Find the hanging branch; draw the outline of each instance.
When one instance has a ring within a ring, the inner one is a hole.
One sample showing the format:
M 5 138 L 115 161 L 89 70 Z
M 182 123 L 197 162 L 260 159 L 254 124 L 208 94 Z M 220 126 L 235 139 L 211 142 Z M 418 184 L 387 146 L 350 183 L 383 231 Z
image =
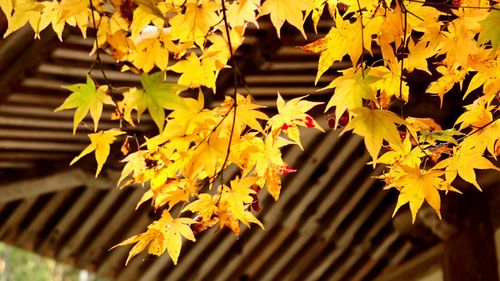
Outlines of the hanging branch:
M 101 74 L 103 78 L 105 83 L 108 87 L 110 94 L 111 99 L 115 106 L 115 108 L 120 120 L 120 128 L 128 134 L 137 139 L 136 133 L 131 130 L 127 125 L 127 122 L 124 116 L 124 114 L 121 110 L 115 96 L 115 90 L 113 86 L 110 82 L 108 78 L 104 69 L 99 50 L 98 38 L 97 34 L 101 21 L 100 19 L 97 25 L 94 12 L 97 12 L 91 0 L 89 0 L 89 4 L 91 9 L 91 16 L 93 27 L 96 33 L 95 40 L 94 39 L 96 57 L 89 70 L 87 75 L 91 75 L 92 70 L 94 69 L 95 65 L 98 65 Z
M 224 181 L 223 176 L 223 172 L 224 168 L 228 161 L 230 153 L 232 140 L 234 133 L 236 121 L 237 111 L 237 98 L 238 76 L 236 62 L 233 51 L 232 46 L 229 26 L 227 16 L 225 2 L 224 0 L 221 0 L 222 8 L 223 20 L 227 37 L 228 45 L 230 56 L 233 74 L 233 96 L 234 102 L 232 107 L 233 111 L 233 117 L 229 139 L 228 146 L 227 145 L 226 155 L 220 170 L 219 173 L 221 179 L 221 183 L 225 182 Z
M 357 1 L 358 10 L 359 14 L 359 18 L 361 27 L 361 55 L 359 63 L 360 64 L 362 69 L 360 70 L 362 71 L 361 73 L 364 80 L 365 77 L 363 68 L 364 56 L 364 31 L 363 16 L 361 7 L 360 2 L 359 0 L 355 0 Z

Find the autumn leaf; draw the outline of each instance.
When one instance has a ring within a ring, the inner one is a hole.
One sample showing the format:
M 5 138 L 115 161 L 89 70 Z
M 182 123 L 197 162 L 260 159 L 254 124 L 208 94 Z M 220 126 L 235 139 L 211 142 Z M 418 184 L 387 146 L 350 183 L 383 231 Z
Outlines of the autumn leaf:
M 303 149 L 300 139 L 300 134 L 297 126 L 300 126 L 310 128 L 315 128 L 324 132 L 324 131 L 314 119 L 309 114 L 305 113 L 318 105 L 323 104 L 320 102 L 311 102 L 303 99 L 308 96 L 306 96 L 295 98 L 287 102 L 286 103 L 278 91 L 277 106 L 278 114 L 274 116 L 268 121 L 268 125 L 275 134 L 280 131 L 288 135 L 289 138 Z
M 350 111 L 357 108 L 361 108 L 363 105 L 363 100 L 369 100 L 376 101 L 376 96 L 375 83 L 381 79 L 380 77 L 370 75 L 368 71 L 363 75 L 363 70 L 359 68 L 351 68 L 341 71 L 343 75 L 334 79 L 325 89 L 336 88 L 325 109 L 325 113 L 331 107 L 335 106 L 335 116 L 342 116 L 346 109 Z M 335 127 L 336 128 L 338 121 L 337 119 Z
M 178 95 L 178 92 L 184 90 L 184 88 L 176 84 L 164 81 L 165 74 L 162 72 L 157 72 L 150 75 L 146 74 L 141 75 L 141 82 L 143 86 L 143 90 L 133 88 L 124 94 L 123 104 L 124 102 L 125 113 L 129 113 L 133 110 L 137 110 L 137 117 L 139 123 L 140 121 L 140 117 L 147 108 L 149 113 L 161 132 L 163 129 L 165 121 L 165 113 L 164 109 L 171 110 L 184 106 L 183 101 Z
M 272 23 L 276 29 L 278 37 L 280 37 L 280 31 L 285 21 L 289 23 L 298 29 L 302 34 L 305 39 L 306 35 L 303 27 L 304 19 L 304 10 L 306 13 L 314 8 L 312 0 L 266 0 L 262 6 L 261 11 L 257 18 L 269 14 L 271 19 Z
M 258 25 L 255 12 L 260 9 L 260 0 L 242 0 L 238 1 L 233 1 L 231 4 L 230 2 L 227 11 L 227 16 L 229 24 L 233 27 L 244 26 L 246 22 L 252 23 L 258 27 Z
M 177 39 L 181 42 L 195 42 L 200 48 L 204 48 L 204 38 L 212 27 L 218 23 L 221 23 L 221 16 L 217 12 L 220 8 L 220 4 L 215 1 L 205 0 L 201 0 L 198 6 L 198 1 L 188 1 L 184 3 L 185 13 L 179 13 L 172 18 L 171 18 L 169 22 L 171 26 L 170 34 L 172 35 L 172 38 Z
M 253 197 L 250 195 L 257 193 L 250 187 L 257 182 L 257 177 L 246 177 L 241 179 L 237 178 L 231 181 L 230 186 L 223 186 L 217 212 L 219 219 L 220 227 L 226 226 L 230 228 L 235 234 L 239 234 L 239 222 L 241 222 L 250 228 L 250 223 L 258 224 L 261 228 L 265 228 L 262 224 L 252 213 L 248 211 L 248 207 L 253 201 Z
M 236 121 L 235 127 L 239 129 L 236 131 L 236 135 L 240 135 L 243 129 L 247 126 L 252 129 L 259 132 L 263 133 L 264 131 L 258 120 L 269 120 L 268 116 L 259 110 L 264 107 L 253 102 L 251 95 L 244 96 L 238 93 L 237 94 L 237 98 Z M 231 112 L 228 112 L 230 118 L 227 119 L 228 124 L 233 121 L 233 115 L 232 111 L 235 108 L 231 108 Z M 233 102 L 234 102 L 232 98 L 227 97 L 225 103 L 232 106 Z
M 103 108 L 103 104 L 113 104 L 111 97 L 107 94 L 108 88 L 107 86 L 99 86 L 96 90 L 96 85 L 91 77 L 87 74 L 87 80 L 86 85 L 82 83 L 63 87 L 73 92 L 68 98 L 66 98 L 62 105 L 55 109 L 55 113 L 62 110 L 76 108 L 73 127 L 73 134 L 75 134 L 79 123 L 82 121 L 89 111 L 94 123 L 94 131 L 97 131 L 98 123 L 102 113 Z
M 134 236 L 116 245 L 112 248 L 136 243 L 129 253 L 126 264 L 135 256 L 144 250 L 149 245 L 148 253 L 154 255 L 159 256 L 163 254 L 166 249 L 175 266 L 177 264 L 182 245 L 182 237 L 194 242 L 196 240 L 189 225 L 195 223 L 195 220 L 188 218 L 172 218 L 168 211 L 164 211 L 160 219 L 149 225 L 146 232 Z
M 89 134 L 88 136 L 92 143 L 84 149 L 80 154 L 71 161 L 70 165 L 72 165 L 84 156 L 94 151 L 97 162 L 97 169 L 95 177 L 97 177 L 101 170 L 110 152 L 110 145 L 115 141 L 117 136 L 124 134 L 125 132 L 120 131 L 112 129 L 105 131 L 101 131 L 97 133 Z
M 372 32 L 376 32 L 378 29 L 373 27 L 364 29 L 363 38 L 361 35 L 361 26 L 359 20 L 353 22 L 337 17 L 335 20 L 335 26 L 331 28 L 327 35 L 323 38 L 302 47 L 303 50 L 316 53 L 321 53 L 318 64 L 318 70 L 315 82 L 316 84 L 324 73 L 337 61 L 341 61 L 345 55 L 349 55 L 351 62 L 356 65 L 364 49 L 371 51 L 371 40 Z
M 8 3 L 4 0 L 0 5 L 5 14 L 8 19 L 8 27 L 4 34 L 4 38 L 6 37 L 15 31 L 23 27 L 28 21 L 30 25 L 35 32 L 35 38 L 39 38 L 41 30 L 39 27 L 39 22 L 41 18 L 41 13 L 43 9 L 43 4 L 38 2 L 34 0 L 12 1 Z
M 469 145 L 463 145 L 453 148 L 453 156 L 443 160 L 435 165 L 434 169 L 445 169 L 445 177 L 447 182 L 451 184 L 453 182 L 457 175 L 466 181 L 472 184 L 479 190 L 481 190 L 481 188 L 477 182 L 474 169 L 491 169 L 499 171 L 500 170 L 481 154 L 484 152 L 474 144 Z
M 189 212 L 195 213 L 200 216 L 202 221 L 211 221 L 213 214 L 217 212 L 217 198 L 215 198 L 210 194 L 206 193 L 198 194 L 198 199 L 192 202 L 182 209 L 182 212 L 191 211 Z
M 373 159 L 374 167 L 380 150 L 384 139 L 392 146 L 398 147 L 398 149 L 404 150 L 398 131 L 396 127 L 395 123 L 401 124 L 405 124 L 405 121 L 395 114 L 389 111 L 376 109 L 374 110 L 363 107 L 352 110 L 355 116 L 347 125 L 342 132 L 342 134 L 350 130 L 353 130 L 353 132 L 364 137 L 365 146 Z
M 441 187 L 443 179 L 439 177 L 445 173 L 443 171 L 435 170 L 428 170 L 430 171 L 422 170 L 417 167 L 402 167 L 405 173 L 397 179 L 395 185 L 401 187 L 397 203 L 393 215 L 394 216 L 401 206 L 409 202 L 409 204 L 412 215 L 412 222 L 414 223 L 416 219 L 416 215 L 425 200 L 435 210 L 437 215 L 441 218 L 440 208 L 441 204 L 439 192 L 438 191 Z
M 179 78 L 177 83 L 186 87 L 190 88 L 194 88 L 202 86 L 205 86 L 211 89 L 215 92 L 216 90 L 215 84 L 216 76 L 216 70 L 215 65 L 209 64 L 205 64 L 204 61 L 199 59 L 197 55 L 193 52 L 188 55 L 186 59 L 178 62 L 174 65 L 168 68 L 169 70 L 182 74 Z
M 484 43 L 490 41 L 492 46 L 492 51 L 494 55 L 500 45 L 500 33 L 498 30 L 500 23 L 500 5 L 495 5 L 496 9 L 492 10 L 488 17 L 480 22 L 482 30 L 479 34 L 478 43 Z

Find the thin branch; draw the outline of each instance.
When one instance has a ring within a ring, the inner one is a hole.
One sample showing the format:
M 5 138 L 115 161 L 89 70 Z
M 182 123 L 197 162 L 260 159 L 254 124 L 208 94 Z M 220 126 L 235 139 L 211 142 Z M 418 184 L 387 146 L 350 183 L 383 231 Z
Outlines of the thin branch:
M 364 31 L 363 16 L 361 7 L 360 2 L 359 0 L 355 0 L 357 1 L 358 10 L 359 14 L 359 18 L 361 27 L 361 54 L 359 63 L 361 66 L 361 67 L 363 66 L 364 58 L 364 35 Z M 363 72 L 361 72 L 363 79 L 365 78 L 363 69 L 360 70 Z
M 101 22 L 101 19 L 97 25 L 94 13 L 96 10 L 91 0 L 89 0 L 91 11 L 91 15 L 93 26 L 95 30 L 96 34 L 95 39 L 95 48 L 96 58 L 89 69 L 88 73 L 90 76 L 93 69 L 96 64 L 97 64 L 104 80 L 109 89 L 110 93 L 111 100 L 112 100 L 115 106 L 116 112 L 118 113 L 120 120 L 120 128 L 124 130 L 128 134 L 131 130 L 128 128 L 126 119 L 125 118 L 123 112 L 122 112 L 114 95 L 115 93 L 114 89 L 109 80 L 104 70 L 102 61 L 100 56 L 98 40 L 97 32 Z M 135 133 L 134 136 L 135 138 Z
M 238 75 L 236 66 L 236 62 L 233 51 L 232 46 L 229 26 L 227 18 L 226 8 L 225 4 L 225 0 L 221 0 L 223 18 L 225 29 L 227 35 L 228 47 L 229 49 L 231 62 L 233 70 L 233 97 L 234 101 L 233 106 L 233 117 L 229 140 L 225 157 L 219 173 L 222 185 L 224 181 L 223 176 L 223 171 L 228 161 L 230 153 L 232 140 L 234 134 L 237 114 L 237 95 L 238 79 Z
M 496 10 L 500 10 L 500 8 L 499 7 L 491 6 L 486 7 L 480 6 L 457 6 L 452 4 L 444 3 L 436 3 L 427 1 L 419 0 L 403 0 L 405 1 L 418 3 L 422 3 L 428 5 L 428 6 L 432 6 L 445 7 L 459 9 L 457 8 L 474 9 L 481 9 Z
M 401 117 L 404 118 L 404 99 L 402 95 L 403 95 L 403 81 L 404 59 L 404 55 L 401 56 L 400 65 L 400 72 L 399 91 L 399 95 L 398 99 L 399 99 L 401 103 L 400 108 Z M 401 1 L 401 8 L 403 12 L 403 27 L 402 25 L 403 33 L 403 41 L 402 46 L 401 46 L 399 51 L 402 52 L 407 48 L 406 35 L 407 37 L 407 11 L 405 6 L 404 5 L 403 1 Z

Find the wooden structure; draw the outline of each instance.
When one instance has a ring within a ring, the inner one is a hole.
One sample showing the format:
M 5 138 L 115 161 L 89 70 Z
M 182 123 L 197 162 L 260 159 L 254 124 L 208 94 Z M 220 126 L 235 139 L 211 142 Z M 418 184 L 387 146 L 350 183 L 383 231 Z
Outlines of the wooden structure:
M 113 155 L 99 178 L 93 178 L 94 159 L 88 157 L 69 169 L 68 164 L 86 145 L 91 120 L 85 119 L 75 137 L 71 133 L 73 112 L 52 112 L 69 93 L 59 86 L 82 82 L 94 58 L 88 54 L 92 47 L 92 38 L 84 39 L 69 33 L 62 44 L 49 33 L 33 43 L 30 31 L 23 29 L 0 44 L 0 240 L 92 271 L 115 280 L 362 280 L 411 280 L 438 266 L 444 250 L 461 251 L 452 241 L 466 231 L 466 226 L 455 226 L 437 222 L 433 214 L 422 211 L 418 223 L 412 227 L 407 212 L 392 220 L 397 194 L 393 191 L 382 191 L 380 183 L 370 177 L 380 172 L 365 163 L 370 160 L 360 139 L 350 135 L 338 136 L 338 132 L 330 130 L 323 134 L 312 130 L 304 131 L 304 151 L 294 148 L 287 151 L 285 161 L 300 171 L 285 177 L 280 201 L 276 203 L 268 196 L 262 199 L 263 210 L 258 215 L 267 229 L 243 229 L 239 238 L 225 231 L 209 231 L 198 236 L 195 244 L 187 242 L 182 251 L 178 266 L 174 267 L 167 256 L 157 258 L 141 254 L 125 268 L 124 263 L 129 248 L 123 247 L 108 252 L 110 247 L 130 236 L 144 231 L 145 227 L 156 215 L 145 205 L 134 212 L 135 205 L 143 192 L 140 188 L 131 188 L 120 191 L 115 188 L 120 166 L 120 155 Z M 283 31 L 284 43 L 278 42 L 269 23 L 262 23 L 259 30 L 252 29 L 238 55 L 238 60 L 252 94 L 259 103 L 274 108 L 277 90 L 287 98 L 309 94 L 313 100 L 325 100 L 331 92 L 317 91 L 335 76 L 334 69 L 326 73 L 317 87 L 313 87 L 317 56 L 294 48 L 307 42 L 296 33 Z M 138 76 L 121 72 L 110 57 L 103 55 L 107 77 L 116 85 L 138 85 Z M 217 95 L 207 99 L 215 103 L 229 87 L 222 72 Z M 485 174 L 481 180 L 488 182 L 487 193 L 499 183 L 497 174 Z M 146 115 L 138 129 L 148 135 L 155 127 Z M 484 246 L 493 248 L 491 223 L 486 223 Z M 100 124 L 104 129 L 111 126 L 109 107 Z M 458 261 L 456 257 L 444 255 L 450 266 Z M 498 214 L 497 195 L 492 205 L 493 214 Z M 323 116 L 318 115 L 323 127 L 327 127 Z M 320 24 L 320 32 L 326 32 L 327 26 Z M 462 259 L 473 252 L 459 253 Z M 346 67 L 341 62 L 333 68 Z M 308 42 L 317 36 L 310 33 Z M 467 233 L 464 237 L 468 239 L 475 234 Z M 95 77 L 102 78 L 97 71 Z

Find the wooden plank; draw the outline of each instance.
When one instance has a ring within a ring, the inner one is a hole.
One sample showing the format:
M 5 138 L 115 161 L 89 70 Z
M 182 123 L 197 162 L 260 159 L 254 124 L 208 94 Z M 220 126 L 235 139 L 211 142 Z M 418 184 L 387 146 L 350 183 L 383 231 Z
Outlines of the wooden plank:
M 343 280 L 340 278 L 348 278 L 353 281 L 358 281 L 364 280 L 365 276 L 373 269 L 384 256 L 392 245 L 400 238 L 399 233 L 393 231 L 389 237 L 385 238 L 382 242 L 369 249 L 366 255 L 370 255 L 370 259 L 362 264 L 361 269 L 356 270 L 353 276 L 346 276 L 346 274 L 350 269 L 352 272 L 352 268 L 356 263 L 356 262 L 360 263 L 359 260 L 355 261 L 349 268 L 344 269 L 344 274 L 338 274 L 338 276 L 336 271 L 330 280 Z M 339 269 L 340 272 L 343 269 Z
M 127 220 L 131 217 L 137 203 L 143 195 L 143 191 L 136 189 L 129 196 L 120 206 L 119 209 L 113 211 L 113 215 L 108 220 L 104 227 L 100 231 L 101 235 L 97 236 L 89 243 L 87 245 L 85 249 L 79 253 L 77 263 L 80 264 L 95 264 L 100 256 L 113 246 L 110 242 L 110 236 L 122 227 L 127 227 Z
M 5 100 L 6 93 L 10 90 L 9 86 L 17 82 L 23 75 L 25 70 L 32 67 L 40 62 L 44 58 L 43 53 L 49 51 L 49 43 L 52 42 L 55 37 L 55 33 L 51 31 L 44 31 L 40 40 L 33 41 L 30 37 L 28 47 L 24 48 L 28 39 L 27 34 L 31 32 L 25 30 L 30 28 L 25 27 L 22 32 L 18 32 L 19 36 L 14 33 L 13 38 L 17 38 L 12 42 L 12 46 L 8 46 L 9 44 L 3 46 L 8 48 L 2 48 L 1 58 L 6 58 L 11 59 L 6 63 L 10 64 L 8 68 L 2 67 L 0 69 L 4 70 L 0 73 L 0 101 Z
M 308 95 L 318 95 L 331 94 L 331 90 L 327 89 L 321 89 L 318 87 L 287 87 L 283 86 L 281 87 L 271 86 L 267 87 L 263 86 L 251 86 L 249 94 L 253 96 L 257 99 L 261 98 L 261 96 L 271 96 L 276 97 L 278 91 L 283 97 L 294 97 Z M 243 93 L 248 93 L 247 88 L 238 88 L 238 92 Z M 229 95 L 232 90 L 228 90 L 227 94 Z
M 107 192 L 107 193 L 94 209 L 90 210 L 89 209 L 90 213 L 75 232 L 71 233 L 68 241 L 58 254 L 57 259 L 61 260 L 65 260 L 71 255 L 76 253 L 86 240 L 87 236 L 94 228 L 97 223 L 106 216 L 112 204 L 118 197 L 121 191 L 115 190 L 111 190 Z
M 69 119 L 67 120 L 48 119 L 20 117 L 10 116 L 0 116 L 0 126 L 26 128 L 52 129 L 59 130 L 66 130 L 71 131 L 73 128 L 73 121 Z M 89 119 L 84 119 L 84 121 L 78 125 L 78 130 L 82 130 L 88 132 L 93 132 L 93 122 Z M 99 128 L 103 130 L 110 129 L 116 127 L 116 123 L 107 121 L 99 121 Z
M 286 267 L 291 260 L 295 257 L 309 239 L 319 230 L 320 226 L 316 219 L 322 216 L 327 209 L 321 209 L 307 218 L 307 221 L 301 223 L 301 219 L 304 217 L 303 213 L 307 208 L 321 193 L 326 188 L 332 188 L 327 197 L 331 201 L 335 202 L 347 188 L 349 183 L 352 179 L 365 164 L 366 166 L 367 157 L 358 158 L 353 164 L 349 166 L 349 170 L 343 172 L 343 176 L 339 183 L 331 187 L 329 179 L 333 178 L 335 174 L 340 173 L 345 163 L 354 150 L 360 145 L 361 141 L 358 137 L 348 142 L 335 157 L 330 163 L 327 172 L 317 179 L 315 184 L 311 186 L 284 221 L 283 225 L 288 228 L 296 228 L 298 224 L 300 234 L 299 238 L 295 240 L 293 244 L 288 246 L 284 253 L 280 254 L 280 258 L 275 261 L 271 269 L 266 271 L 261 280 L 275 280 L 282 269 Z M 246 273 L 250 276 L 254 274 L 247 271 Z M 287 277 L 279 275 L 279 279 Z M 331 205 L 325 202 L 324 205 Z
M 308 220 L 298 228 L 301 234 L 298 241 L 302 241 L 301 246 L 309 242 L 309 240 L 312 236 L 317 235 L 323 231 L 324 231 L 325 226 L 319 223 L 318 221 L 338 200 L 342 193 L 346 191 L 349 188 L 355 188 L 350 185 L 352 181 L 360 172 L 367 161 L 366 157 L 361 157 L 356 160 L 335 184 L 330 191 L 321 202 L 312 216 L 308 217 Z M 313 257 L 310 257 L 311 253 L 313 255 L 319 253 L 315 250 L 310 253 L 305 253 L 299 254 L 295 251 L 290 257 L 296 265 L 290 268 L 284 273 L 280 273 L 280 277 L 292 280 L 300 275 L 301 272 L 306 269 Z M 352 208 L 349 202 L 358 200 L 355 195 L 363 191 L 363 196 L 366 189 L 372 184 L 364 184 L 361 186 L 356 188 L 356 194 L 350 198 L 350 201 L 345 204 L 347 208 Z M 342 212 L 343 208 L 339 211 Z
M 36 130 L 8 129 L 0 128 L 0 136 L 7 136 L 11 139 L 19 139 L 40 140 L 44 140 L 48 141 L 53 140 L 59 141 L 84 142 L 87 144 L 89 142 L 89 138 L 84 134 L 80 134 L 73 135 L 70 130 L 66 131 L 58 131 Z
M 75 78 L 85 78 L 88 72 L 88 68 L 71 66 L 57 65 L 47 63 L 43 63 L 39 65 L 38 70 L 41 73 L 54 75 L 67 76 Z M 118 82 L 131 82 L 140 83 L 140 76 L 129 72 L 122 72 L 115 70 L 110 70 L 105 70 L 106 76 L 109 81 Z M 104 79 L 102 73 L 98 71 L 92 72 L 92 77 L 99 79 Z
M 12 238 L 18 234 L 18 227 L 21 222 L 28 213 L 38 198 L 34 197 L 22 201 L 15 209 L 9 217 L 0 227 L 0 239 L 5 241 L 12 242 Z
M 102 259 L 96 270 L 97 274 L 107 276 L 116 277 L 120 271 L 121 272 L 125 270 L 125 261 L 129 251 L 132 247 L 119 247 L 112 250 L 108 251 Z M 141 233 L 145 231 L 147 225 L 152 222 L 151 218 L 148 211 L 140 211 L 139 216 L 132 221 L 121 227 L 121 229 L 125 229 L 117 240 L 112 242 L 115 245 L 134 235 Z M 165 266 L 165 263 L 160 263 L 161 266 Z M 146 280 L 155 280 L 151 278 Z M 168 254 L 164 255 L 168 258 Z M 142 272 L 142 274 L 146 274 L 146 272 Z M 153 265 L 159 262 L 157 261 Z
M 63 48 L 58 48 L 52 52 L 51 57 L 55 59 L 62 59 L 78 61 L 90 63 L 89 65 L 94 62 L 96 58 L 95 54 L 90 55 L 88 51 L 79 50 L 75 49 L 71 49 L 62 47 Z M 114 64 L 117 62 L 112 57 L 108 55 L 101 52 L 102 56 L 100 56 L 101 61 L 106 64 Z M 67 42 L 67 39 L 64 41 Z M 88 72 L 88 67 L 87 70 Z
M 4 149 L 10 150 L 12 149 L 16 150 L 45 151 L 56 151 L 73 152 L 77 152 L 83 150 L 86 145 L 85 143 L 80 143 L 58 142 L 42 141 L 24 140 L 4 139 L 0 139 L 0 147 Z
M 81 213 L 85 211 L 85 208 L 88 208 L 91 201 L 95 197 L 97 193 L 96 189 L 90 188 L 86 188 L 82 195 L 74 202 L 69 210 L 65 212 L 63 217 L 56 225 L 50 233 L 48 237 L 44 240 L 38 250 L 41 253 L 50 257 L 54 257 L 57 252 L 57 248 L 56 248 L 61 241 L 62 237 L 69 231 L 69 227 L 78 217 Z
M 0 150 L 0 160 L 38 160 L 42 159 L 47 160 L 58 160 L 68 158 L 68 155 L 65 153 L 42 152 L 37 152 L 15 151 L 4 151 Z
M 424 275 L 433 268 L 440 267 L 441 265 L 439 261 L 442 256 L 444 248 L 442 244 L 439 244 L 422 253 L 410 260 L 403 264 L 397 266 L 391 267 L 392 271 L 387 270 L 375 279 L 375 281 L 394 281 L 409 280 L 413 280 Z M 477 280 L 473 278 L 469 280 Z
M 37 212 L 26 227 L 22 231 L 21 235 L 18 236 L 15 243 L 18 245 L 22 245 L 22 247 L 28 250 L 33 251 L 35 248 L 35 244 L 38 239 L 43 237 L 38 237 L 43 228 L 48 221 L 58 210 L 70 194 L 68 191 L 62 191 L 55 194 L 45 206 Z
M 114 186 L 114 182 L 107 178 L 101 177 L 96 179 L 91 175 L 86 173 L 79 169 L 69 169 L 55 174 L 40 178 L 20 181 L 7 184 L 0 187 L 0 204 L 6 203 L 25 198 L 41 196 L 40 195 L 57 191 L 72 189 L 86 185 L 99 189 L 107 189 Z
M 14 116 L 19 115 L 26 116 L 47 117 L 57 119 L 68 119 L 72 120 L 74 115 L 74 111 L 67 110 L 58 112 L 54 112 L 55 108 L 43 106 L 37 106 L 29 105 L 31 106 L 13 104 L 8 102 L 0 105 L 0 112 L 3 115 L 12 115 Z M 62 104 L 62 99 L 58 99 L 58 103 Z
M 272 84 L 275 85 L 284 83 L 291 84 L 308 84 L 312 86 L 316 78 L 316 74 L 299 74 L 293 75 L 275 74 L 271 75 L 261 74 L 251 74 L 245 77 L 245 81 L 249 84 Z M 320 78 L 319 83 L 325 83 L 330 82 L 338 76 L 331 75 L 325 75 Z M 251 91 L 254 87 L 251 85 L 250 87 Z
M 364 206 L 363 210 L 349 226 L 347 230 L 339 237 L 333 237 L 333 235 L 337 229 L 331 228 L 325 229 L 321 235 L 325 241 L 333 240 L 338 245 L 335 250 L 327 254 L 327 256 L 314 265 L 312 272 L 309 280 L 318 280 L 345 251 L 350 248 L 356 246 L 351 244 L 352 239 L 361 226 L 365 223 L 368 216 L 372 214 L 375 209 L 385 196 L 383 193 L 377 193 L 368 206 Z M 383 220 L 379 220 L 369 233 L 365 238 L 364 241 L 370 241 L 375 234 L 379 232 L 382 227 L 387 223 Z M 326 243 L 321 243 L 322 248 L 316 248 L 315 252 L 322 253 L 328 244 Z M 307 262 L 309 263 L 314 260 L 310 258 Z M 306 271 L 305 269 L 299 276 L 303 275 Z M 385 213 L 381 217 L 385 217 Z

